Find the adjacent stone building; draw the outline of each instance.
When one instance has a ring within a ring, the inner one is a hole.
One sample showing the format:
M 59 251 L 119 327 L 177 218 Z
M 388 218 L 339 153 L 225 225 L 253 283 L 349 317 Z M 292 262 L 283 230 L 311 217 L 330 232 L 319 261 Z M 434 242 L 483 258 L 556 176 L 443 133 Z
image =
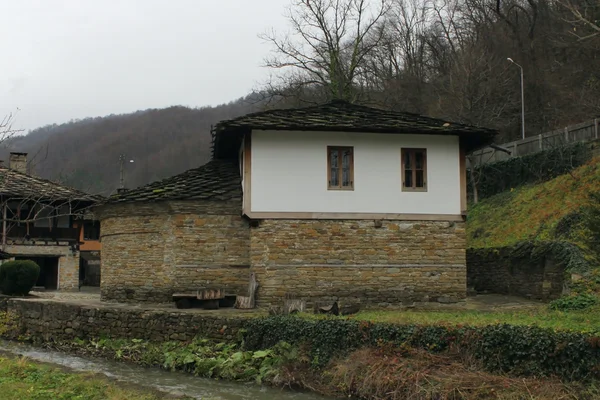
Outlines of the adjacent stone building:
M 2 228 L 2 250 L 5 260 L 16 259 L 26 259 L 35 261 L 41 267 L 37 286 L 52 290 L 77 290 L 79 286 L 79 270 L 80 258 L 79 249 L 80 228 L 75 225 L 74 220 L 102 198 L 40 178 L 27 174 L 27 153 L 11 153 L 8 168 L 0 167 L 0 196 Z
M 414 115 L 336 102 L 314 107 L 261 112 L 218 123 L 213 134 L 213 159 L 208 164 L 168 179 L 116 195 L 96 211 L 102 225 L 102 299 L 112 301 L 169 301 L 174 292 L 221 286 L 231 293 L 245 295 L 250 271 L 255 273 L 259 284 L 257 306 L 279 305 L 284 297 L 302 298 L 309 303 L 336 298 L 356 299 L 368 305 L 391 306 L 424 301 L 454 302 L 466 296 L 466 274 L 464 217 L 466 210 L 466 153 L 492 142 L 494 131 Z

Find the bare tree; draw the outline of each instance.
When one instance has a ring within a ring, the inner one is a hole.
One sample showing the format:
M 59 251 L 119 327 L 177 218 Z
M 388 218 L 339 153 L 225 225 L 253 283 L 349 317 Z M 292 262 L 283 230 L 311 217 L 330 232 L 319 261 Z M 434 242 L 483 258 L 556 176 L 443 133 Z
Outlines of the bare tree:
M 573 29 L 570 33 L 580 41 L 588 40 L 600 36 L 600 0 L 582 0 L 578 1 L 568 0 L 557 0 L 557 3 L 569 12 L 572 18 L 565 18 L 566 21 L 573 25 Z
M 0 122 L 0 145 L 4 143 L 17 134 L 22 132 L 22 129 L 16 129 L 12 127 L 14 123 L 19 109 L 14 113 L 10 113 L 4 116 Z
M 360 67 L 365 63 L 367 56 L 377 48 L 383 38 L 383 30 L 377 29 L 389 9 L 389 0 L 375 0 L 373 6 L 368 0 L 294 0 L 288 11 L 287 17 L 291 27 L 291 32 L 280 37 L 275 30 L 258 36 L 272 45 L 274 56 L 265 60 L 265 66 L 280 70 L 291 70 L 291 73 L 284 72 L 279 78 L 283 80 L 283 86 L 289 86 L 290 80 L 297 89 L 302 87 L 323 88 L 325 96 L 329 99 L 357 100 L 359 94 L 357 90 Z

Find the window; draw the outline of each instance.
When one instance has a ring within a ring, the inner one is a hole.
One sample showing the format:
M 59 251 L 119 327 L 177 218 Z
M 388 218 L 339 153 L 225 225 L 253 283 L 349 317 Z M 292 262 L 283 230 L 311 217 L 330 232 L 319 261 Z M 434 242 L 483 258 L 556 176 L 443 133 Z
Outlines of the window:
M 402 149 L 402 191 L 427 191 L 427 186 L 426 149 Z
M 100 238 L 100 222 L 98 221 L 86 220 L 83 225 L 83 230 L 84 240 L 99 240 Z
M 328 160 L 328 189 L 333 190 L 353 190 L 353 147 L 338 147 L 328 146 L 327 150 Z

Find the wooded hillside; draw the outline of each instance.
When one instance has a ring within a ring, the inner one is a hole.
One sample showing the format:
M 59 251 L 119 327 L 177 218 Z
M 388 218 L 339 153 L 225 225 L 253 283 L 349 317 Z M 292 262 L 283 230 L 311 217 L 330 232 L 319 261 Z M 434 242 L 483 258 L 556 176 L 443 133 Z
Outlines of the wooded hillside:
M 117 188 L 119 179 L 119 154 L 135 161 L 126 165 L 126 187 L 133 187 L 178 173 L 206 162 L 210 152 L 210 126 L 216 122 L 267 107 L 303 106 L 338 99 L 396 110 L 414 112 L 448 120 L 499 129 L 498 143 L 521 137 L 521 98 L 520 67 L 524 75 L 526 137 L 571 124 L 600 117 L 600 0 L 299 0 L 292 2 L 287 14 L 291 35 L 269 31 L 261 36 L 272 48 L 264 64 L 275 71 L 274 78 L 257 93 L 226 105 L 193 109 L 177 107 L 96 118 L 43 127 L 11 142 L 10 149 L 28 152 L 34 157 L 34 173 L 95 193 L 109 194 Z
M 119 155 L 124 154 L 126 158 L 125 169 L 125 186 L 131 188 L 199 166 L 209 160 L 211 139 L 210 132 L 211 125 L 221 120 L 235 117 L 252 111 L 254 107 L 250 99 L 240 99 L 228 104 L 215 107 L 190 108 L 175 106 L 164 109 L 153 109 L 127 114 L 83 119 L 63 124 L 46 126 L 33 130 L 28 135 L 12 138 L 0 152 L 0 158 L 7 162 L 9 151 L 29 152 L 31 172 L 39 176 L 59 181 L 68 185 L 94 193 L 109 195 L 119 186 Z

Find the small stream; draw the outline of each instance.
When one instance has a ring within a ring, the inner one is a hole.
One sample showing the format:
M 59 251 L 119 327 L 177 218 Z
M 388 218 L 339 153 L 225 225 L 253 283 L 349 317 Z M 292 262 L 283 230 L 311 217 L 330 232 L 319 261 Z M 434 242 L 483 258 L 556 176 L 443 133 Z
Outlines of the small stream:
M 153 388 L 165 392 L 177 394 L 183 394 L 196 399 L 225 400 L 270 400 L 274 399 L 291 400 L 323 400 L 326 398 L 313 394 L 287 391 L 250 384 L 239 383 L 195 377 L 191 375 L 178 372 L 171 372 L 155 368 L 146 368 L 131 364 L 107 360 L 75 356 L 56 351 L 42 349 L 29 345 L 16 342 L 0 341 L 0 351 L 17 355 L 21 355 L 33 360 L 69 368 L 77 371 L 98 373 L 117 380 Z

